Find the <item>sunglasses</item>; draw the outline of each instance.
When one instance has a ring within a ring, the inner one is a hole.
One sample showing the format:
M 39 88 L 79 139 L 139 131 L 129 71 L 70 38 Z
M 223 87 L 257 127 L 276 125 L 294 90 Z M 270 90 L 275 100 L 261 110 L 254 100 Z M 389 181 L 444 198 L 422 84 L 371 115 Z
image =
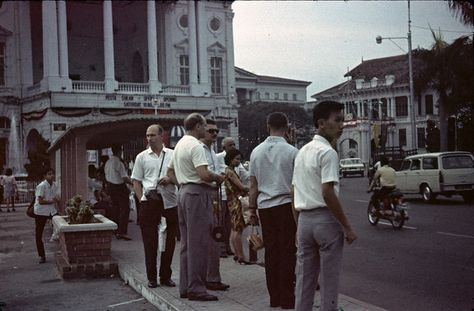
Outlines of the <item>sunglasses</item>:
M 207 132 L 211 134 L 218 134 L 219 132 L 219 130 L 217 129 L 208 129 Z

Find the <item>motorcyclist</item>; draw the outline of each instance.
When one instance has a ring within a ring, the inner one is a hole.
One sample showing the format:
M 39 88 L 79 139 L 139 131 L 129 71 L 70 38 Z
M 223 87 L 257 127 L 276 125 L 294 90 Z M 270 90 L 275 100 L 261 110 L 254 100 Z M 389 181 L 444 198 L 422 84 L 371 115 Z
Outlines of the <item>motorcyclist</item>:
M 369 190 L 375 190 L 372 198 L 375 206 L 378 210 L 380 207 L 379 202 L 383 199 L 383 207 L 386 213 L 389 211 L 389 205 L 388 194 L 393 191 L 396 187 L 396 177 L 395 170 L 389 166 L 389 161 L 387 157 L 381 155 L 380 162 L 380 166 L 375 173 L 372 181 L 369 186 Z

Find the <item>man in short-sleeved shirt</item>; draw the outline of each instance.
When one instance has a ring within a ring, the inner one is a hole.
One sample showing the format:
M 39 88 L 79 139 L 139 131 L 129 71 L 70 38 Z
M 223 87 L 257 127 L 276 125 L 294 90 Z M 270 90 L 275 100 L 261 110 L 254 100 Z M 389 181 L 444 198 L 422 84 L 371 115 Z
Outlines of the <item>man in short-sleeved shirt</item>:
M 270 307 L 276 307 L 280 306 L 285 309 L 290 309 L 294 307 L 294 270 L 296 258 L 295 238 L 296 226 L 292 211 L 291 180 L 293 173 L 294 160 L 298 151 L 286 141 L 285 136 L 288 131 L 288 120 L 286 115 L 280 112 L 269 114 L 267 121 L 270 136 L 253 150 L 250 157 L 250 175 L 249 208 L 251 220 L 257 215 L 255 210 L 258 206 L 259 216 L 261 221 L 263 238 L 265 242 L 265 268 L 267 288 L 270 296 Z
M 208 260 L 208 250 L 210 239 L 210 229 L 212 225 L 212 188 L 207 184 L 214 182 L 220 183 L 224 178 L 208 170 L 208 164 L 204 148 L 199 139 L 205 136 L 206 121 L 202 115 L 193 112 L 185 119 L 184 124 L 186 134 L 176 145 L 171 162 L 168 169 L 168 175 L 173 182 L 180 185 L 178 196 L 178 214 L 181 237 L 180 280 L 179 285 L 180 297 L 201 301 L 213 301 L 218 300 L 217 296 L 207 294 L 206 283 Z
M 314 293 L 319 275 L 321 279 L 321 311 L 332 311 L 338 309 L 338 298 L 339 278 L 342 259 L 342 251 L 345 235 L 349 244 L 357 238 L 351 228 L 338 199 L 339 187 L 339 161 L 338 156 L 332 145 L 342 133 L 343 125 L 342 104 L 335 102 L 323 102 L 315 106 L 313 113 L 314 122 L 317 132 L 312 141 L 305 145 L 299 152 L 296 158 L 293 177 L 294 195 L 294 206 L 298 214 L 297 246 L 298 244 L 296 271 L 296 289 L 295 293 L 296 303 L 295 308 L 300 311 L 313 310 Z
M 129 207 L 129 192 L 126 183 L 131 183 L 124 165 L 119 157 L 121 150 L 121 146 L 115 144 L 112 148 L 113 155 L 107 161 L 104 168 L 105 174 L 105 178 L 107 182 L 106 189 L 112 200 L 112 220 L 117 223 L 118 227 L 116 235 L 117 239 L 128 240 L 132 240 L 127 235 L 128 224 L 130 208 Z
M 170 183 L 169 178 L 165 175 L 174 150 L 164 147 L 162 135 L 164 131 L 160 125 L 155 124 L 148 127 L 146 133 L 146 137 L 149 147 L 137 155 L 134 165 L 131 178 L 132 178 L 135 193 L 140 199 L 140 206 L 141 210 L 139 222 L 144 246 L 146 269 L 149 287 L 154 288 L 158 286 L 157 281 L 158 228 L 161 222 L 161 216 L 165 217 L 166 221 L 166 238 L 165 251 L 161 254 L 159 275 L 161 285 L 172 287 L 177 286 L 171 278 L 172 273 L 171 264 L 175 247 L 178 223 L 177 208 L 177 190 L 175 185 Z M 154 190 L 157 196 L 149 196 Z

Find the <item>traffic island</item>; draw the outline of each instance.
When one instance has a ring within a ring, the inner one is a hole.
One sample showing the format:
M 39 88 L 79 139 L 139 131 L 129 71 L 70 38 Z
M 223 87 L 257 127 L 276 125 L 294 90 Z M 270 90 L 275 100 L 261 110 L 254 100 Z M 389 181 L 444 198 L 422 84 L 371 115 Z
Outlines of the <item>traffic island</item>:
M 55 232 L 59 235 L 59 243 L 60 249 L 56 255 L 56 263 L 60 274 L 63 279 L 67 279 L 89 277 L 104 277 L 109 276 L 118 272 L 118 264 L 111 259 L 111 244 L 113 231 L 117 229 L 117 224 L 99 214 L 95 214 L 93 223 L 79 224 L 68 224 L 68 216 L 57 216 L 53 217 L 53 224 Z

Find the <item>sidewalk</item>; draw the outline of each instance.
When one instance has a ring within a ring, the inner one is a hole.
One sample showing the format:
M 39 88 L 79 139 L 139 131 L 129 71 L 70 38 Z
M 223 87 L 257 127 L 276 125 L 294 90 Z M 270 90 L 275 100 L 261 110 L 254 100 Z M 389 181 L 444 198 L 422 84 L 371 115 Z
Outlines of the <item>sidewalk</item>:
M 53 257 L 58 248 L 56 242 L 45 244 L 48 263 L 38 266 L 34 237 L 34 227 L 33 220 L 25 215 L 25 206 L 21 206 L 14 214 L 3 212 L 0 218 L 0 240 L 2 241 L 0 249 L 0 303 L 5 302 L 9 305 L 3 310 L 11 311 L 22 310 L 117 310 L 121 307 L 109 307 L 115 303 L 128 299 L 134 299 L 129 287 L 119 285 L 116 279 L 85 279 L 66 281 L 59 279 Z M 177 288 L 160 287 L 153 289 L 148 288 L 145 271 L 143 247 L 139 227 L 133 222 L 129 222 L 129 234 L 131 241 L 113 239 L 112 250 L 112 257 L 118 264 L 120 277 L 140 295 L 160 310 L 192 311 L 197 310 L 221 311 L 280 310 L 279 308 L 270 308 L 266 286 L 264 268 L 258 265 L 247 266 L 236 264 L 231 257 L 221 260 L 221 273 L 223 282 L 230 285 L 230 290 L 223 292 L 212 291 L 220 300 L 216 302 L 202 302 L 180 299 Z M 339 306 L 346 311 L 381 311 L 385 310 L 343 295 L 339 295 Z M 177 243 L 172 266 L 173 273 L 172 278 L 178 284 L 179 270 L 179 243 Z M 121 310 L 151 310 L 137 301 L 140 306 L 124 305 Z M 319 310 L 319 292 L 315 293 L 315 310 Z M 94 303 L 82 304 L 84 295 L 88 296 Z M 49 225 L 45 229 L 45 240 L 51 233 L 51 229 Z M 58 302 L 62 302 L 66 296 L 69 304 L 59 305 Z M 263 250 L 258 255 L 262 258 Z M 249 249 L 245 244 L 244 249 Z M 75 293 L 72 298 L 70 293 Z
M 193 310 L 226 311 L 254 311 L 276 310 L 280 308 L 269 308 L 269 298 L 266 287 L 264 268 L 258 265 L 251 265 L 247 266 L 236 264 L 231 257 L 221 259 L 220 268 L 223 283 L 230 284 L 230 289 L 226 291 L 212 291 L 211 293 L 218 296 L 219 302 L 205 302 L 191 301 L 179 298 L 178 288 L 160 287 L 153 289 L 147 288 L 147 281 L 145 272 L 143 248 L 139 226 L 134 223 L 129 223 L 129 235 L 134 240 L 130 241 L 114 240 L 112 248 L 112 257 L 118 262 L 120 277 L 150 302 L 161 310 L 189 311 Z M 339 295 L 339 306 L 346 311 L 361 311 L 365 310 L 376 311 L 383 311 L 384 309 L 374 306 L 344 295 Z M 173 260 L 172 268 L 173 272 L 172 278 L 177 284 L 179 277 L 179 243 L 177 243 Z M 319 290 L 315 296 L 315 305 L 313 310 L 319 310 Z M 264 252 L 259 252 L 259 260 Z M 248 245 L 244 245 L 244 249 L 248 249 Z

